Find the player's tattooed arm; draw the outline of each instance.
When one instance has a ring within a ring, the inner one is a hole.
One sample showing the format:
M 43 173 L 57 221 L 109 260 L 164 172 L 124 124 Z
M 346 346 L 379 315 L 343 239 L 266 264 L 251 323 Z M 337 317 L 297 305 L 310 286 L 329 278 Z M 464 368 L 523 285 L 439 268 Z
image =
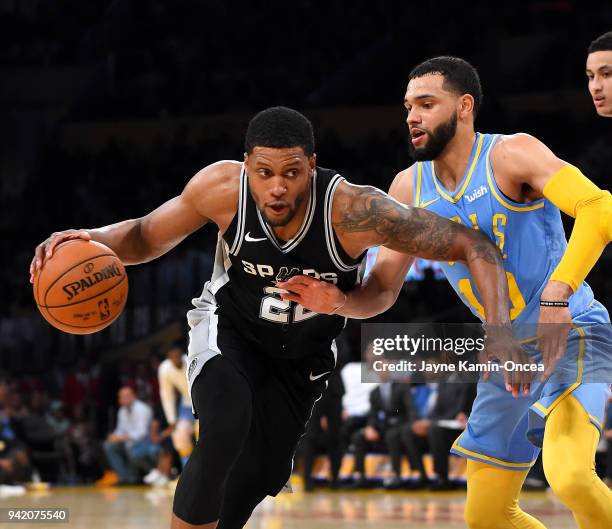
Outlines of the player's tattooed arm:
M 354 238 L 357 246 L 367 247 L 377 245 L 381 245 L 403 253 L 439 261 L 461 261 L 467 263 L 480 260 L 497 267 L 503 267 L 501 255 L 491 240 L 479 232 L 448 220 L 424 209 L 407 207 L 376 188 L 365 186 L 350 186 L 351 190 L 345 197 L 337 202 L 333 223 L 336 233 L 351 246 Z
M 344 249 L 351 255 L 356 256 L 369 247 L 380 245 L 409 255 L 440 261 L 463 261 L 469 268 L 484 307 L 487 321 L 491 323 L 507 323 L 509 319 L 510 304 L 506 276 L 501 255 L 493 242 L 482 233 L 446 219 L 424 209 L 407 207 L 376 188 L 341 183 L 334 198 L 332 221 L 334 229 Z

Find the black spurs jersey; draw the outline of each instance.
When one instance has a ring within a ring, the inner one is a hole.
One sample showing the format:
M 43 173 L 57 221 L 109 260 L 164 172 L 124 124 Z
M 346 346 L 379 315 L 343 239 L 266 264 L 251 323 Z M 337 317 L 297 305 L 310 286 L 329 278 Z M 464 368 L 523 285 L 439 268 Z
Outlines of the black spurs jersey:
M 228 324 L 245 338 L 262 346 L 271 355 L 296 358 L 324 348 L 328 350 L 333 340 L 341 331 L 345 323 L 345 317 L 324 315 L 312 312 L 297 303 L 282 300 L 276 282 L 301 274 L 333 283 L 346 292 L 361 281 L 363 255 L 354 260 L 345 253 L 335 235 L 331 223 L 331 209 L 334 193 L 343 178 L 333 170 L 317 167 L 314 174 L 304 220 L 299 230 L 291 240 L 285 241 L 278 240 L 258 209 L 248 188 L 247 178 L 243 164 L 240 179 L 239 202 L 237 212 L 228 229 L 218 240 L 213 274 L 207 290 L 214 295 L 219 324 Z

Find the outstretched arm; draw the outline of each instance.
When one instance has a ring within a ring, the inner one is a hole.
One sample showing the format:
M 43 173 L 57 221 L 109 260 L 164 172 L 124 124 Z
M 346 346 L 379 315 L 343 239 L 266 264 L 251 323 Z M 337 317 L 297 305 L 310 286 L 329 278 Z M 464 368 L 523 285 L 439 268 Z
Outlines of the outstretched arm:
M 219 162 L 203 169 L 189 181 L 182 193 L 143 217 L 127 220 L 96 229 L 74 229 L 56 232 L 36 247 L 35 254 L 30 267 L 30 282 L 51 256 L 56 246 L 66 240 L 77 239 L 93 240 L 108 246 L 116 253 L 123 263 L 128 265 L 146 262 L 159 257 L 170 250 L 190 234 L 212 219 L 222 229 L 226 228 L 234 214 L 238 198 L 238 188 L 236 176 L 240 171 L 238 162 Z

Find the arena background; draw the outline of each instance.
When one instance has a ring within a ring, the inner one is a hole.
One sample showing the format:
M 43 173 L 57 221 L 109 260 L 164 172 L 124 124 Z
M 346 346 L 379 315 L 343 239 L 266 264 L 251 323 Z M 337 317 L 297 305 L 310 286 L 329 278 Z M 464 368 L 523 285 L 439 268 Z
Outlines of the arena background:
M 612 121 L 596 117 L 584 73 L 587 45 L 598 35 L 612 28 L 612 3 L 571 0 L 449 3 L 440 1 L 418 2 L 264 2 L 92 0 L 0 0 L 0 174 L 0 246 L 5 262 L 0 278 L 0 377 L 8 383 L 16 403 L 29 413 L 42 413 L 60 401 L 66 410 L 81 402 L 97 439 L 105 436 L 115 420 L 117 388 L 131 380 L 157 403 L 154 386 L 155 370 L 165 345 L 186 339 L 185 312 L 211 272 L 215 227 L 202 229 L 160 260 L 128 269 L 130 285 L 128 305 L 122 317 L 103 333 L 82 337 L 63 334 L 49 326 L 36 312 L 27 273 L 35 245 L 56 230 L 94 227 L 141 215 L 179 193 L 189 178 L 203 166 L 220 159 L 242 159 L 245 127 L 253 113 L 278 103 L 299 109 L 314 121 L 319 165 L 334 168 L 354 183 L 372 184 L 386 190 L 396 173 L 409 165 L 403 96 L 409 70 L 422 59 L 441 54 L 459 55 L 479 68 L 485 95 L 476 130 L 505 133 L 520 131 L 532 133 L 604 188 L 609 188 L 612 164 Z M 444 281 L 437 281 L 433 272 L 424 272 L 422 279 L 408 281 L 395 308 L 379 318 L 389 321 L 473 321 Z M 606 307 L 612 308 L 611 253 L 609 249 L 587 280 Z M 356 325 L 350 325 L 343 340 L 342 361 L 359 357 Z M 92 382 L 85 393 L 73 392 L 67 382 L 85 373 Z

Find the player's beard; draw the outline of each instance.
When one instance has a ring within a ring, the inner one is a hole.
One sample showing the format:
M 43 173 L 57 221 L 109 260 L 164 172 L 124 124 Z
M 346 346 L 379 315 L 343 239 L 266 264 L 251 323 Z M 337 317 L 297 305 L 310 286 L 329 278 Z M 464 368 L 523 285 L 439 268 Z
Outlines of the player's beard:
M 265 210 L 266 209 L 260 210 L 267 224 L 271 227 L 282 227 L 287 225 L 295 216 L 300 207 L 305 200 L 309 191 L 308 189 L 303 192 L 297 196 L 293 204 L 288 204 L 288 210 L 285 216 L 281 218 L 277 218 L 273 219 L 269 218 Z
M 428 140 L 425 146 L 421 148 L 415 148 L 411 141 L 409 144 L 409 150 L 414 160 L 418 161 L 435 160 L 444 150 L 455 135 L 457 127 L 457 116 L 454 112 L 449 119 L 449 120 L 439 125 L 432 131 L 424 129 L 428 136 Z

